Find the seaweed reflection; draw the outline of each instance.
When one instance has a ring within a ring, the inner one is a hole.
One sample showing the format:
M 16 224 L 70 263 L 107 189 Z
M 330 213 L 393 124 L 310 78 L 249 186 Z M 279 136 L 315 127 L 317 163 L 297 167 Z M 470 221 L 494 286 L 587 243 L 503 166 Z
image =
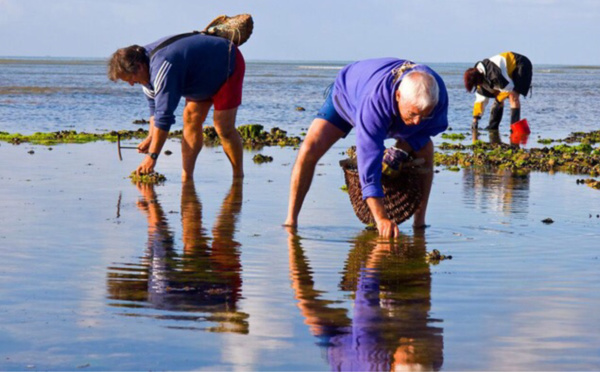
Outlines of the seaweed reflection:
M 528 209 L 530 176 L 528 172 L 520 173 L 513 172 L 509 170 L 489 170 L 474 168 L 463 168 L 463 185 L 465 198 L 467 199 L 467 204 L 471 204 L 482 210 L 487 210 L 498 211 L 508 214 L 514 213 L 521 214 L 527 213 Z
M 340 285 L 342 290 L 350 292 L 353 299 L 353 317 L 349 317 L 348 310 L 336 302 L 324 299 L 325 293 L 316 289 L 309 262 L 305 255 L 299 237 L 291 233 L 288 241 L 292 284 L 299 307 L 312 334 L 319 339 L 319 343 L 326 351 L 326 358 L 332 370 L 390 371 L 397 370 L 439 370 L 443 363 L 443 341 L 442 328 L 431 326 L 432 322 L 441 321 L 429 318 L 431 303 L 431 275 L 429 266 L 425 260 L 425 239 L 421 231 L 413 237 L 404 236 L 396 243 L 380 243 L 374 233 L 364 233 L 357 238 L 346 262 Z
M 218 326 L 202 328 L 195 326 L 172 326 L 172 328 L 199 329 L 207 331 L 248 333 L 247 314 L 237 311 L 237 303 L 240 298 L 242 281 L 241 277 L 240 244 L 234 240 L 235 227 L 242 203 L 242 182 L 236 179 L 225 198 L 212 230 L 212 240 L 202 226 L 202 206 L 193 182 L 182 184 L 181 204 L 182 239 L 183 247 L 182 253 L 176 252 L 173 234 L 168 225 L 166 215 L 158 200 L 153 186 L 144 184 L 136 185 L 142 196 L 137 207 L 146 215 L 148 222 L 148 239 L 147 248 L 140 264 L 122 264 L 109 267 L 107 285 L 110 299 L 117 300 L 111 306 L 130 308 L 151 308 L 171 312 L 166 314 L 153 315 L 141 310 L 136 313 L 122 313 L 127 316 L 142 316 L 179 321 L 204 322 L 215 322 Z M 178 315 L 173 312 L 186 312 Z

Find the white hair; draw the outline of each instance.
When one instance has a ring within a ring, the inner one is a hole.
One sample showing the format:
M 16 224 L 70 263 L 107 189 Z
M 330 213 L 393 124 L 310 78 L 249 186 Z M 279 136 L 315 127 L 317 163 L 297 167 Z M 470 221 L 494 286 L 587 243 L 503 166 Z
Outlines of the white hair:
M 435 78 L 429 73 L 422 71 L 409 71 L 402 79 L 398 88 L 400 95 L 400 99 L 409 103 L 415 106 L 420 110 L 424 110 L 437 105 L 439 98 L 439 87 Z

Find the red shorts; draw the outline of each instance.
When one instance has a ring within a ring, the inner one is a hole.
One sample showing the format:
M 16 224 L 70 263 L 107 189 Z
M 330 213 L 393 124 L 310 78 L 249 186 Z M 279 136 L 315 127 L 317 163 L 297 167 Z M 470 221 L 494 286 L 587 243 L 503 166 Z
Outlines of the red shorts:
M 212 98 L 213 104 L 215 110 L 224 110 L 236 108 L 242 104 L 242 93 L 243 81 L 245 73 L 245 61 L 240 51 L 235 47 L 235 69 L 233 73 L 226 81 Z
M 202 100 L 212 102 L 215 110 L 226 110 L 236 108 L 241 105 L 242 99 L 242 93 L 243 81 L 245 73 L 245 60 L 241 53 L 235 46 L 235 68 L 233 73 L 219 89 L 215 95 L 208 100 Z M 199 102 L 203 102 L 185 98 L 186 101 Z

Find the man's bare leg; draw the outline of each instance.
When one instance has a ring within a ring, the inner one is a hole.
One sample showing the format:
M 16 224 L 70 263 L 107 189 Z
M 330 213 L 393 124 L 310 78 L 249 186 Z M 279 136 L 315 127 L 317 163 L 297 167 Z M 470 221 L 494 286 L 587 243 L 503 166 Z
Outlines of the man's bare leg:
M 311 125 L 304 141 L 301 146 L 295 163 L 292 172 L 290 184 L 290 191 L 288 213 L 285 223 L 286 226 L 297 226 L 297 219 L 305 197 L 310 187 L 316 166 L 319 160 L 331 147 L 336 142 L 344 136 L 344 132 L 329 122 L 323 119 L 314 119 Z
M 181 145 L 182 147 L 182 182 L 193 180 L 193 175 L 197 158 L 203 146 L 203 124 L 206 118 L 212 103 L 209 101 L 196 102 L 192 101 L 186 101 L 186 105 L 184 109 L 183 118 L 183 133 Z
M 433 165 L 434 151 L 433 144 L 430 140 L 421 150 L 415 152 L 415 156 L 418 160 L 421 158 L 425 160 L 423 167 L 425 171 L 421 178 L 422 201 L 414 215 L 413 223 L 413 227 L 418 228 L 422 228 L 426 227 L 426 215 L 427 207 L 433 180 Z
M 225 110 L 214 110 L 214 126 L 221 141 L 225 152 L 232 166 L 234 178 L 240 178 L 244 177 L 243 164 L 243 144 L 241 136 L 235 127 L 237 108 Z

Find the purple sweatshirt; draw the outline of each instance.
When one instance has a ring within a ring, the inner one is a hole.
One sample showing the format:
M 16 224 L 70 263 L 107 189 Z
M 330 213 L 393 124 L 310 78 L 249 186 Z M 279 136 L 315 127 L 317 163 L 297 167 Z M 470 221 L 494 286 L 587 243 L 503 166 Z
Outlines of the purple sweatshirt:
M 235 67 L 236 47 L 226 39 L 219 37 L 199 34 L 180 39 L 157 51 L 150 60 L 150 85 L 142 88 L 148 99 L 151 116 L 154 116 L 156 127 L 168 131 L 175 120 L 174 113 L 182 96 L 198 100 L 205 100 L 211 98 L 219 89 L 233 72 Z M 169 37 L 165 37 L 144 47 L 149 55 L 160 43 Z
M 408 126 L 401 119 L 395 94 L 402 79 L 395 82 L 392 70 L 402 65 L 406 60 L 391 58 L 382 58 L 361 61 L 350 64 L 340 71 L 334 83 L 333 98 L 334 106 L 339 115 L 356 129 L 356 141 L 358 166 L 363 198 L 384 196 L 381 184 L 382 161 L 385 148 L 384 140 L 390 138 L 401 139 L 410 144 L 414 151 L 418 151 L 428 143 L 431 137 L 443 132 L 448 126 L 448 97 L 444 82 L 438 74 L 425 65 L 418 65 L 404 73 L 415 70 L 424 71 L 434 76 L 439 87 L 439 100 L 431 115 L 431 119 L 422 121 L 419 125 Z

